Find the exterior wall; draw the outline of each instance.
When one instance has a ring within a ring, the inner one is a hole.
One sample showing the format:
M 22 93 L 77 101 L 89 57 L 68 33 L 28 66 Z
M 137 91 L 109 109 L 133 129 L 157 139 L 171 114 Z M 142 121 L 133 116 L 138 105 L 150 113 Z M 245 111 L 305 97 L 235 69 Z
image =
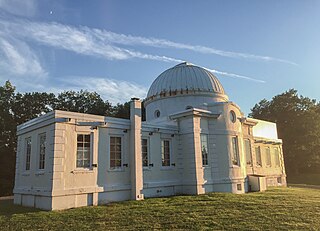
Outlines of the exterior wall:
M 254 147 L 260 147 L 261 149 L 261 158 L 262 166 L 258 166 L 256 160 L 256 154 L 257 153 L 253 152 L 253 160 L 254 158 L 253 166 L 254 164 L 253 170 L 253 174 L 262 175 L 266 176 L 267 186 L 286 186 L 286 177 L 284 165 L 282 149 L 282 145 L 276 144 L 255 143 Z M 271 158 L 271 165 L 267 167 L 266 155 L 265 148 L 270 148 Z M 278 148 L 279 150 L 279 157 L 280 165 L 276 167 L 275 161 L 274 148 Z
M 143 192 L 146 197 L 151 197 L 168 196 L 178 194 L 181 192 L 181 185 L 179 171 L 179 162 L 181 161 L 179 157 L 179 146 L 178 144 L 179 140 L 179 136 L 173 131 L 165 130 L 167 131 L 142 131 L 142 138 L 148 138 L 149 154 L 149 167 L 143 167 Z M 171 166 L 166 167 L 162 166 L 161 143 L 164 139 L 170 141 L 171 147 Z
M 239 193 L 245 193 L 246 175 L 246 168 L 243 147 L 243 140 L 242 125 L 239 119 L 243 116 L 237 105 L 230 102 L 226 103 L 209 104 L 208 109 L 213 112 L 217 113 L 221 113 L 220 117 L 215 121 L 210 120 L 209 125 L 210 137 L 214 146 L 213 159 L 212 165 L 215 167 L 212 170 L 213 179 L 212 182 L 207 182 L 212 184 L 212 191 L 217 191 Z M 231 160 L 232 146 L 232 137 L 237 137 L 238 142 L 239 166 L 233 165 Z M 237 118 L 235 122 L 231 122 L 230 113 L 231 109 L 234 112 Z M 238 188 L 239 183 L 240 185 L 241 189 Z
M 18 135 L 15 176 L 14 197 L 14 203 L 19 205 L 35 207 L 46 209 L 51 209 L 51 202 L 50 197 L 52 189 L 52 177 L 53 167 L 54 129 L 52 114 L 49 114 L 42 119 L 36 126 L 29 128 L 18 130 Z M 45 164 L 44 169 L 39 169 L 39 134 L 46 134 L 46 143 Z M 26 170 L 26 138 L 30 137 L 31 140 L 30 170 Z
M 200 117 L 190 116 L 191 117 L 181 118 L 179 121 L 180 140 L 181 144 L 181 150 L 183 154 L 182 163 L 182 176 L 183 194 L 201 194 L 205 193 L 204 187 L 204 170 L 202 164 L 202 160 L 200 138 L 200 133 L 201 121 Z
M 108 128 L 99 128 L 99 143 L 98 147 L 99 153 L 97 164 L 98 162 L 98 173 L 97 184 L 103 189 L 101 194 L 99 192 L 98 200 L 98 204 L 103 204 L 108 203 L 113 201 L 126 200 L 130 199 L 131 190 L 130 169 L 129 146 L 130 142 L 128 130 L 124 129 Z M 111 136 L 121 137 L 122 143 L 122 164 L 121 168 L 117 169 L 110 169 L 110 148 L 109 144 Z M 115 197 L 111 195 L 116 195 Z
M 177 112 L 186 110 L 186 106 L 191 106 L 195 108 L 204 108 L 203 104 L 205 103 L 220 102 L 226 101 L 226 98 L 223 97 L 219 95 L 216 96 L 218 97 L 213 97 L 213 96 L 209 94 L 210 95 L 182 95 L 166 98 L 161 99 L 159 100 L 155 100 L 149 103 L 146 107 L 146 121 L 148 122 L 152 121 L 153 122 L 161 121 L 166 118 L 170 115 Z M 155 117 L 155 113 L 156 109 L 160 111 L 160 116 L 159 118 Z

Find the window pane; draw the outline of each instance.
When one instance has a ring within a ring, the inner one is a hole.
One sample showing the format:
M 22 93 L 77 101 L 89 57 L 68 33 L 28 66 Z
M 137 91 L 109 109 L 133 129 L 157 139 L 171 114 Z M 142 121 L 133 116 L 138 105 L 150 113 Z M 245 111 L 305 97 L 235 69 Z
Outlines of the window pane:
M 162 157 L 162 166 L 170 166 L 170 145 L 169 140 L 163 140 L 162 143 L 162 149 L 161 147 L 162 153 L 161 152 Z
M 117 159 L 115 162 L 116 166 L 117 167 L 121 167 L 121 160 Z
M 208 165 L 208 150 L 207 135 L 203 134 L 201 134 L 200 137 L 201 141 L 201 145 L 202 159 L 202 164 L 205 165 L 203 166 Z
M 235 165 L 239 165 L 239 159 L 238 150 L 238 146 L 237 137 L 232 137 L 232 156 L 231 154 L 232 164 Z
M 251 148 L 250 140 L 248 139 L 246 139 L 245 142 L 245 147 L 246 161 L 247 165 L 252 165 L 252 161 Z
M 256 161 L 257 166 L 262 166 L 261 158 L 261 154 L 260 147 L 255 147 Z
M 86 168 L 90 167 L 90 160 L 91 156 L 90 149 L 91 144 L 90 141 L 90 135 L 84 134 L 78 134 L 77 137 L 77 156 L 76 167 L 82 167 Z
M 85 135 L 85 142 L 90 143 L 90 135 Z
M 275 166 L 278 167 L 280 166 L 280 160 L 279 157 L 280 159 L 279 153 L 279 149 L 278 148 L 274 148 L 274 154 Z
M 271 165 L 271 160 L 270 149 L 271 148 L 267 147 L 265 149 L 266 163 L 266 165 L 270 167 Z
M 31 152 L 31 137 L 27 138 L 25 140 L 25 151 L 26 163 L 25 161 L 26 167 L 25 165 L 26 170 L 30 170 L 30 166 Z
M 115 168 L 122 167 L 122 162 L 121 158 L 122 156 L 121 137 L 110 137 L 110 158 L 109 156 L 110 164 L 110 168 Z

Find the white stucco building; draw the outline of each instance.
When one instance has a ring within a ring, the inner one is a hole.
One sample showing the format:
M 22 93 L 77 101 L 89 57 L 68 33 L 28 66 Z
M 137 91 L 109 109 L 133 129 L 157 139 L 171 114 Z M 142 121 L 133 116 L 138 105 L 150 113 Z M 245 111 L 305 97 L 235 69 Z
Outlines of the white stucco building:
M 131 200 L 139 200 L 145 197 L 156 197 L 183 194 L 201 194 L 209 192 L 223 192 L 242 193 L 263 190 L 269 186 L 286 186 L 286 179 L 282 149 L 282 142 L 277 136 L 276 124 L 245 117 L 238 106 L 230 101 L 218 79 L 210 72 L 203 68 L 187 63 L 182 63 L 163 72 L 152 84 L 144 102 L 146 113 L 146 121 L 141 122 L 141 100 L 132 98 L 130 112 L 130 120 L 62 111 L 54 111 L 18 126 L 18 140 L 14 194 L 14 203 L 49 210 L 56 210 L 82 206 L 102 204 L 114 201 Z

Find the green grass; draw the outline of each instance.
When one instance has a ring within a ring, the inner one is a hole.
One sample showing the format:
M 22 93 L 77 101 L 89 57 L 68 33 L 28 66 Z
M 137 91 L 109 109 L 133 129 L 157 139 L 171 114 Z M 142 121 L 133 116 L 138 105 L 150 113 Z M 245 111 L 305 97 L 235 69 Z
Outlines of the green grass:
M 116 230 L 150 230 L 154 229 L 199 230 L 220 230 L 320 230 L 320 190 L 314 189 L 288 188 L 273 188 L 263 193 L 251 193 L 239 195 L 227 193 L 214 193 L 198 196 L 180 196 L 165 198 L 155 198 L 142 201 L 129 201 L 118 203 L 113 203 L 105 206 L 87 207 L 60 211 L 48 212 L 12 205 L 12 201 L 0 201 L 0 230 Z

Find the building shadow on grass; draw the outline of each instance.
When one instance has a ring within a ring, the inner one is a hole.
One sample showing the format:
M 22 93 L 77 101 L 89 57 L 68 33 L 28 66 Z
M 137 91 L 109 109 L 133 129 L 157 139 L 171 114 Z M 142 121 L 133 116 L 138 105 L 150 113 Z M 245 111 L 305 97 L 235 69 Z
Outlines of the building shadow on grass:
M 0 216 L 11 216 L 15 214 L 20 214 L 37 212 L 41 211 L 41 210 L 33 208 L 25 207 L 13 204 L 13 199 L 3 199 L 5 200 L 0 200 Z

